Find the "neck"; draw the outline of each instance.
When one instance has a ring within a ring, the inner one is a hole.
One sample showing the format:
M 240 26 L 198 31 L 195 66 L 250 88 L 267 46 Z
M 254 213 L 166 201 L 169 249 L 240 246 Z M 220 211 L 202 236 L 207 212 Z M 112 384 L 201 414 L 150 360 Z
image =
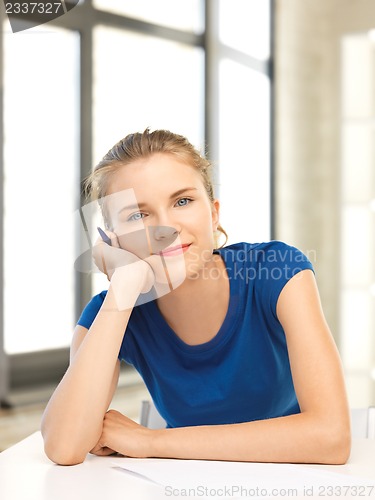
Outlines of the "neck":
M 227 274 L 224 262 L 219 254 L 213 254 L 212 258 L 202 269 L 199 274 L 199 275 L 192 278 L 187 277 L 182 284 L 171 292 L 157 299 L 158 305 L 166 307 L 173 304 L 174 308 L 180 301 L 185 302 L 189 300 L 199 301 L 208 294 L 214 294 L 218 288 L 223 279 L 227 279 Z
M 182 285 L 172 292 L 158 299 L 157 304 L 160 312 L 175 334 L 188 345 L 195 345 L 207 342 L 216 335 L 224 321 L 228 308 L 230 294 L 229 281 L 224 263 L 219 255 L 214 255 L 212 261 L 206 270 L 211 272 L 202 273 L 195 279 L 186 279 Z

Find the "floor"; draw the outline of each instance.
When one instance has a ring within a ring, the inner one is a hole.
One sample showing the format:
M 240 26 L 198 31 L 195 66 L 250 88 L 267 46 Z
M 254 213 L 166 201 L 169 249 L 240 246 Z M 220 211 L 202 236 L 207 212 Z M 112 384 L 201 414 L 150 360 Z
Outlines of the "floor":
M 56 386 L 48 386 L 25 391 L 15 391 L 10 394 L 9 401 L 13 407 L 9 409 L 0 409 L 0 452 L 4 450 L 40 429 L 40 424 L 43 412 L 47 402 L 55 387 Z M 135 372 L 130 373 L 122 373 L 120 376 L 119 385 L 112 401 L 111 408 L 115 409 L 125 414 L 133 420 L 138 421 L 141 403 L 145 399 L 150 399 L 150 396 L 143 382 Z

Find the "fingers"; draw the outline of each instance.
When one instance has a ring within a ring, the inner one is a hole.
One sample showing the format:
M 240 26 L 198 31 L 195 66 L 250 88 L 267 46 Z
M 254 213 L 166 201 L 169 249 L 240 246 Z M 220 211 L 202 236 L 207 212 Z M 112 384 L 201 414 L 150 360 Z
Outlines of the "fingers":
M 116 234 L 108 230 L 105 231 L 98 226 L 98 231 L 100 235 L 96 241 L 95 244 L 96 251 L 93 249 L 93 258 L 96 265 L 107 277 L 108 281 L 110 281 L 113 270 L 108 268 L 106 263 L 105 256 L 104 252 L 105 248 L 103 245 L 111 246 L 115 248 L 120 248 L 119 242 Z
M 92 257 L 98 269 L 106 275 L 108 280 L 110 280 L 110 275 L 109 275 L 107 266 L 105 261 L 104 252 L 106 246 L 109 246 L 105 243 L 104 243 L 103 239 L 99 237 L 96 241 L 93 248 L 92 253 Z
M 91 451 L 90 449 L 90 453 L 99 456 L 107 456 L 118 453 L 118 452 L 108 447 L 102 446 L 98 443 Z
M 96 241 L 92 253 L 93 259 L 98 269 L 106 275 L 110 282 L 116 269 L 121 275 L 129 286 L 133 285 L 143 294 L 149 292 L 152 288 L 155 282 L 155 276 L 153 268 L 150 264 L 133 253 L 121 247 L 116 233 L 112 232 L 108 230 L 104 231 L 100 229 L 99 236 Z M 121 285 L 119 292 L 116 296 L 116 300 L 120 309 L 124 309 L 123 298 L 123 286 Z M 133 306 L 134 304 L 129 305 L 126 303 L 126 308 Z
M 104 230 L 100 228 L 98 228 L 100 235 L 99 240 L 108 244 L 105 240 L 105 235 L 109 240 L 110 242 L 110 246 L 114 246 L 115 247 L 120 248 L 120 245 L 118 239 L 117 234 L 108 230 Z M 103 235 L 101 234 L 104 233 Z
M 121 249 L 116 233 L 107 230 L 105 231 L 101 230 L 102 235 L 97 238 L 92 250 L 92 256 L 95 263 L 99 270 L 105 274 L 109 280 L 110 280 L 116 268 L 126 265 L 131 262 L 139 260 L 137 257 L 130 253 Z M 110 244 L 104 241 L 104 239 L 108 240 Z

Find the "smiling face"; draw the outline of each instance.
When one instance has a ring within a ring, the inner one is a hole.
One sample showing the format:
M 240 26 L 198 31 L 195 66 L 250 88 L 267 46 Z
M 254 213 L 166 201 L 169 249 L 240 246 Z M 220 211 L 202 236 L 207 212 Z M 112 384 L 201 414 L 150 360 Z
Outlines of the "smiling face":
M 168 265 L 173 265 L 173 261 L 184 259 L 186 276 L 196 278 L 202 268 L 211 260 L 214 247 L 214 232 L 217 228 L 219 205 L 218 201 L 211 202 L 205 189 L 202 178 L 198 170 L 170 154 L 156 153 L 147 158 L 119 167 L 109 183 L 107 194 L 117 201 L 108 207 L 113 231 L 118 235 L 121 246 L 142 258 L 137 249 L 136 238 L 130 237 L 130 233 L 142 235 L 145 227 L 150 228 L 154 241 L 166 240 L 168 245 L 163 247 L 161 254 Z

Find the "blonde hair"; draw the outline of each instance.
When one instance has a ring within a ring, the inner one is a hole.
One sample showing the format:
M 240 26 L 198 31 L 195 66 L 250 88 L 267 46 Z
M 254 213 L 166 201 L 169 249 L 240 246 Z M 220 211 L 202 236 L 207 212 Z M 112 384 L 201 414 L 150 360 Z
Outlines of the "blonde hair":
M 130 134 L 115 144 L 95 167 L 93 171 L 84 181 L 83 187 L 85 195 L 93 200 L 99 200 L 106 196 L 108 187 L 112 177 L 120 167 L 131 163 L 137 160 L 149 157 L 153 154 L 160 153 L 169 154 L 174 156 L 195 168 L 200 174 L 209 199 L 212 203 L 214 200 L 214 192 L 210 174 L 211 168 L 210 162 L 199 153 L 199 152 L 184 136 L 176 134 L 166 130 L 156 130 L 151 133 L 148 127 L 143 133 L 138 133 Z M 217 231 L 224 235 L 225 239 L 224 244 L 220 248 L 226 244 L 228 236 L 225 230 L 219 224 Z M 215 241 L 217 247 L 218 245 L 218 238 L 215 234 Z

